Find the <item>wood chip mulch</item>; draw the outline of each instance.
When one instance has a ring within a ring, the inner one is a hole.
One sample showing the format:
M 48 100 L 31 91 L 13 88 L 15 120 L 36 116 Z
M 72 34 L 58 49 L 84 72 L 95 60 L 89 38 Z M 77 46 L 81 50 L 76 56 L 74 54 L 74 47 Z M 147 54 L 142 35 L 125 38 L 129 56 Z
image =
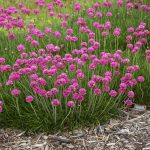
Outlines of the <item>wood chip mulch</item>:
M 74 130 L 73 132 L 65 133 L 60 133 L 53 135 L 44 135 L 44 133 L 28 137 L 24 135 L 26 133 L 25 132 L 8 129 L 6 130 L 1 129 L 0 132 L 0 150 L 71 150 L 69 149 L 76 150 L 150 150 L 150 111 L 147 111 L 141 114 L 135 114 L 127 112 L 124 112 L 125 116 L 123 119 L 116 120 L 112 120 L 107 124 L 103 125 L 99 125 L 96 127 L 91 129 L 79 130 Z

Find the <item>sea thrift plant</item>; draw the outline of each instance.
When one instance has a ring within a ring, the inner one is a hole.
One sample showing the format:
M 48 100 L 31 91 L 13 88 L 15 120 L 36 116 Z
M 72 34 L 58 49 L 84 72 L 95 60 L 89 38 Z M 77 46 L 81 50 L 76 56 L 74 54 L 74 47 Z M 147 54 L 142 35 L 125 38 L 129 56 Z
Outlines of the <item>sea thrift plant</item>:
M 69 129 L 76 127 L 95 124 L 100 121 L 105 121 L 111 117 L 111 114 L 117 114 L 118 110 L 124 106 L 128 108 L 138 102 L 143 103 L 149 99 L 149 86 L 150 82 L 149 78 L 150 70 L 150 52 L 149 47 L 150 35 L 148 18 L 150 11 L 149 2 L 145 0 L 130 0 L 102 1 L 104 2 L 96 1 L 72 1 L 54 0 L 50 2 L 43 0 L 33 0 L 29 3 L 25 1 L 21 3 L 10 3 L 2 1 L 2 5 L 0 8 L 0 30 L 2 33 L 0 37 L 1 42 L 0 51 L 0 126 L 5 127 L 14 127 L 34 131 L 51 131 Z

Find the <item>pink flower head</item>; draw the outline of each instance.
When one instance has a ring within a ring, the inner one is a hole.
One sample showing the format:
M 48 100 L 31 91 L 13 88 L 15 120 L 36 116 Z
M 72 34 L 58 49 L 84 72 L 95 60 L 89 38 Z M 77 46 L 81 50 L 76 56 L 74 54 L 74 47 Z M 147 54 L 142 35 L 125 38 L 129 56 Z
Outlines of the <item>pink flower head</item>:
M 137 80 L 140 82 L 144 82 L 145 80 L 146 79 L 142 76 L 138 76 Z
M 127 80 L 132 78 L 132 74 L 130 73 L 126 73 L 124 77 L 126 78 L 124 79 L 128 79 Z
M 79 89 L 79 94 L 81 95 L 85 95 L 86 93 L 86 89 L 82 88 Z
M 49 14 L 50 16 L 54 16 L 56 13 L 52 11 L 50 11 Z
M 4 112 L 3 111 L 3 107 L 1 105 L 0 107 L 0 113 Z
M 74 8 L 75 11 L 77 11 L 81 10 L 81 4 L 79 3 L 75 3 Z
M 126 30 L 130 33 L 134 32 L 134 28 L 131 27 Z
M 75 103 L 72 101 L 68 101 L 67 104 L 69 107 L 75 107 Z
M 102 17 L 102 13 L 100 12 L 96 12 L 95 17 L 97 18 Z M 97 25 L 98 25 L 98 24 L 97 23 Z
M 39 11 L 40 10 L 36 9 L 32 11 L 35 13 L 33 14 L 37 15 L 39 12 Z
M 12 39 L 10 40 L 15 39 L 16 35 L 14 33 L 10 33 L 9 35 L 9 39 Z
M 69 66 L 69 70 L 71 71 L 76 70 L 76 66 L 72 64 L 70 65 Z
M 109 29 L 111 29 L 111 23 L 110 22 L 106 22 L 104 26 L 104 28 L 108 30 Z
M 128 91 L 128 97 L 130 98 L 134 98 L 135 95 L 133 91 Z
M 91 88 L 94 88 L 96 85 L 95 81 L 91 80 L 88 82 L 88 86 Z
M 110 91 L 110 87 L 106 85 L 103 87 L 103 89 L 105 92 L 109 92 Z
M 2 58 L 1 56 L 0 60 L 0 64 L 4 64 L 5 62 L 5 58 Z
M 61 37 L 61 33 L 59 31 L 55 31 L 54 34 L 54 35 L 56 38 L 60 38 Z
M 125 105 L 130 107 L 131 106 L 134 104 L 132 100 L 128 99 L 124 101 L 124 103 Z
M 69 35 L 73 34 L 73 29 L 67 29 L 66 33 L 67 31 L 67 35 L 68 33 Z
M 0 106 L 3 106 L 3 102 L 4 101 L 0 100 Z
M 68 97 L 70 95 L 71 91 L 70 89 L 67 89 L 63 91 L 63 95 L 64 97 Z M 71 88 L 74 90 L 75 89 L 74 86 L 71 86 L 73 87 L 69 87 Z M 73 89 L 73 88 L 74 88 L 74 89 Z
M 0 88 L 3 86 L 1 82 L 0 84 Z
M 107 17 L 111 17 L 112 15 L 112 13 L 111 12 L 107 12 L 106 15 Z
M 28 35 L 26 38 L 26 41 L 29 42 L 33 40 L 33 38 L 32 37 Z
M 147 50 L 144 52 L 148 55 L 150 55 L 150 50 Z
M 127 48 L 132 49 L 133 49 L 133 44 L 127 44 Z
M 33 101 L 33 97 L 31 95 L 26 97 L 26 101 L 27 103 L 31 103 Z
M 116 69 L 115 74 L 115 75 L 119 76 L 121 74 L 119 70 L 118 72 Z
M 100 89 L 99 88 L 95 88 L 94 91 L 94 95 L 96 95 L 96 96 L 101 94 L 102 93 Z
M 96 9 L 98 9 L 100 6 L 100 4 L 98 3 L 96 3 L 92 6 Z
M 103 31 L 102 34 L 103 37 L 107 37 L 109 34 L 109 32 L 105 31 Z
M 115 37 L 118 37 L 120 34 L 121 29 L 119 28 L 115 28 L 113 34 Z
M 68 24 L 67 21 L 62 21 L 61 23 L 62 27 L 67 27 Z
M 52 32 L 52 28 L 46 27 L 45 29 L 45 33 L 48 34 L 50 34 Z
M 38 41 L 33 40 L 31 43 L 31 47 L 32 45 L 34 47 L 39 45 Z
M 118 0 L 117 3 L 118 6 L 121 6 L 123 4 L 123 0 Z
M 133 8 L 133 4 L 131 3 L 127 3 L 126 6 L 127 9 L 129 9 Z
M 117 92 L 115 90 L 111 90 L 109 93 L 110 96 L 115 97 L 117 96 Z
M 57 99 L 53 99 L 51 104 L 53 104 L 51 105 L 56 107 L 60 105 L 60 101 Z
M 12 91 L 11 89 L 11 94 L 14 96 L 16 96 L 20 94 L 21 92 L 21 91 L 17 89 L 13 89 Z
M 77 76 L 78 79 L 83 79 L 85 77 L 84 74 L 85 73 L 78 73 Z
M 146 61 L 149 62 L 150 62 L 150 56 L 146 56 Z
M 28 57 L 28 54 L 26 53 L 21 53 L 20 56 L 23 60 L 24 59 Z
M 119 86 L 120 88 L 125 90 L 127 88 L 127 84 L 123 83 L 122 82 Z
M 17 46 L 18 51 L 23 52 L 27 49 L 21 44 Z
M 31 29 L 35 28 L 35 25 L 33 24 L 29 24 L 28 23 L 27 28 Z

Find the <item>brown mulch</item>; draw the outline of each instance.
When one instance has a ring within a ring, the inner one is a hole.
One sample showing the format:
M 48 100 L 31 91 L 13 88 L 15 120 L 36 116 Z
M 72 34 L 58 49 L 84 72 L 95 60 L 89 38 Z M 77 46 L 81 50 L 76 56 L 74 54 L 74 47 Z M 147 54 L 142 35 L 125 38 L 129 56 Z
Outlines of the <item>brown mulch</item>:
M 110 120 L 109 124 L 102 125 L 98 125 L 97 127 L 91 129 L 79 130 L 74 130 L 73 132 L 65 133 L 60 133 L 53 135 L 43 135 L 45 134 L 36 135 L 28 137 L 24 135 L 26 133 L 21 131 L 8 129 L 6 130 L 1 129 L 0 132 L 0 150 L 70 150 L 68 149 L 77 150 L 150 150 L 150 111 L 147 111 L 142 113 L 124 112 L 124 116 L 122 119 L 116 120 Z

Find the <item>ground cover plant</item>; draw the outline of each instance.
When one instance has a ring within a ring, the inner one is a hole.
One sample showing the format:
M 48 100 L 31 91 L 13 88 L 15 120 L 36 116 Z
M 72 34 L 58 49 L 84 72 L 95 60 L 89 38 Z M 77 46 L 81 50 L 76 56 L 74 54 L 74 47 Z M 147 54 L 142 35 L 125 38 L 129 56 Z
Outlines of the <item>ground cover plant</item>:
M 118 110 L 125 107 L 129 108 L 135 103 L 139 103 L 149 105 L 150 99 L 150 76 L 150 50 L 149 46 L 150 34 L 150 2 L 147 0 L 124 0 L 104 1 L 96 0 L 90 2 L 86 0 L 81 1 L 43 0 L 18 1 L 14 0 L 6 2 L 1 0 L 0 5 L 0 127 L 3 128 L 9 127 L 22 129 L 28 131 L 36 132 L 43 131 L 52 132 L 56 130 L 72 129 L 78 127 L 90 126 L 94 124 L 105 122 L 110 118 L 118 115 Z

